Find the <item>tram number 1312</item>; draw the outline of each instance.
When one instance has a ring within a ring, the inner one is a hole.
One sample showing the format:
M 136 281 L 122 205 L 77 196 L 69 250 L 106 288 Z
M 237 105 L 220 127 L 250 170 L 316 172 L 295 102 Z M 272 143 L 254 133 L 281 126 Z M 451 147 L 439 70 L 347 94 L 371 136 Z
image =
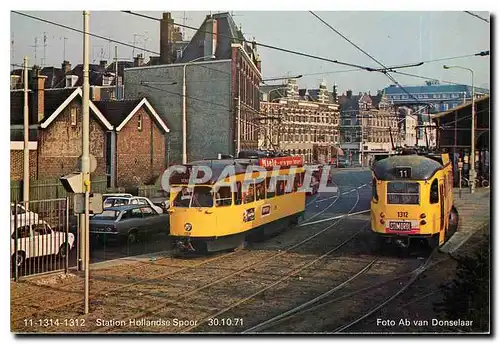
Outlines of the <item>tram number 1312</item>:
M 398 212 L 398 217 L 401 218 L 403 217 L 406 218 L 408 217 L 408 212 Z

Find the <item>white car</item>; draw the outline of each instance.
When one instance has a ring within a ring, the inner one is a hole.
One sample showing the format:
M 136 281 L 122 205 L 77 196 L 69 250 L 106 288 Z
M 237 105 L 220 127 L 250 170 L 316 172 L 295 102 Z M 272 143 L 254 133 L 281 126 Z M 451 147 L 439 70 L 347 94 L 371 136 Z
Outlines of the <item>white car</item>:
M 145 197 L 134 196 L 130 197 L 109 197 L 104 201 L 103 208 L 114 207 L 118 206 L 127 205 L 142 204 L 151 206 L 154 209 L 160 214 L 163 214 L 163 209 L 155 204 L 150 200 Z
M 66 233 L 54 230 L 44 221 L 30 221 L 22 220 L 18 223 L 16 231 L 14 231 L 14 224 L 11 220 L 11 250 L 13 262 L 18 266 L 23 265 L 27 258 L 47 256 L 55 254 L 62 258 L 66 256 L 74 246 L 75 237 L 72 233 L 68 233 L 66 238 Z M 16 245 L 16 234 L 17 236 L 17 248 Z M 16 248 L 17 250 L 17 258 L 16 255 Z
M 28 212 L 26 209 L 23 205 L 19 204 L 15 205 L 14 203 L 11 203 L 11 221 L 13 222 L 16 215 L 15 208 L 16 206 L 17 208 L 17 221 L 30 221 L 34 223 L 38 222 L 39 215 L 36 213 L 28 210 Z

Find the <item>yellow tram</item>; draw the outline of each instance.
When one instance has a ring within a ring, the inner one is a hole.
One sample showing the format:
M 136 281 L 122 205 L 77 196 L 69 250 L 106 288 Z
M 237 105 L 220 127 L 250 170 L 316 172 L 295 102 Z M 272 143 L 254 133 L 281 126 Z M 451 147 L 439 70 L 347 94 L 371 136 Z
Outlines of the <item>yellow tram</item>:
M 403 247 L 408 247 L 411 240 L 426 240 L 431 247 L 441 246 L 456 230 L 458 226 L 458 213 L 453 204 L 453 176 L 452 167 L 448 154 L 418 153 L 412 149 L 397 155 L 384 158 L 373 164 L 372 172 L 371 227 L 378 239 L 378 244 L 382 247 L 391 241 Z
M 305 192 L 298 192 L 304 177 L 304 165 L 301 157 L 279 157 L 277 158 L 203 160 L 188 164 L 186 172 L 175 174 L 170 177 L 170 232 L 175 248 L 182 251 L 210 252 L 237 248 L 242 246 L 246 240 L 258 240 L 279 232 L 293 224 L 297 224 L 305 209 Z M 194 166 L 208 166 L 212 172 L 211 179 L 202 184 L 189 185 L 189 178 Z M 245 177 L 248 165 L 257 165 L 266 168 L 266 177 L 258 181 L 259 172 L 252 172 Z M 232 175 L 224 178 L 228 166 L 234 168 Z M 233 187 L 220 185 L 220 181 L 232 183 Z

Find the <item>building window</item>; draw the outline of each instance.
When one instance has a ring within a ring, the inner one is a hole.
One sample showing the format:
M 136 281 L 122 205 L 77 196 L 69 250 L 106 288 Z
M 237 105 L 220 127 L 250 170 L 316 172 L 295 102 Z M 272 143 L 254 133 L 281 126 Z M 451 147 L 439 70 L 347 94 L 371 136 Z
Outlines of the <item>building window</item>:
M 142 131 L 142 116 L 140 113 L 138 116 L 138 130 L 141 131 Z
M 78 108 L 76 107 L 71 107 L 70 112 L 71 127 L 72 126 L 76 126 L 77 124 L 77 120 Z

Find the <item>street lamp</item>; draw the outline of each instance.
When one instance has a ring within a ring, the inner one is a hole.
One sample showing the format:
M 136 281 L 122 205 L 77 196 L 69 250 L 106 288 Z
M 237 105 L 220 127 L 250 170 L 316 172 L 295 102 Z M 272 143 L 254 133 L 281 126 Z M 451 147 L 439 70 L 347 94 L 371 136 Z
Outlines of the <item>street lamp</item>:
M 471 159 L 470 168 L 470 173 L 469 178 L 471 181 L 470 186 L 470 190 L 471 194 L 475 192 L 475 182 L 476 178 L 475 167 L 475 101 L 474 78 L 474 73 L 472 69 L 464 67 L 458 66 L 451 66 L 443 65 L 443 69 L 460 69 L 469 71 L 471 74 L 472 99 L 472 109 L 471 113 L 472 117 L 471 122 L 471 146 L 470 161 Z
M 187 164 L 187 134 L 186 111 L 186 69 L 188 65 L 200 60 L 209 58 L 214 59 L 216 58 L 214 54 L 201 57 L 197 58 L 188 62 L 183 65 L 183 84 L 182 95 L 183 99 L 182 112 L 182 121 L 183 143 L 183 159 L 182 157 L 183 164 Z

